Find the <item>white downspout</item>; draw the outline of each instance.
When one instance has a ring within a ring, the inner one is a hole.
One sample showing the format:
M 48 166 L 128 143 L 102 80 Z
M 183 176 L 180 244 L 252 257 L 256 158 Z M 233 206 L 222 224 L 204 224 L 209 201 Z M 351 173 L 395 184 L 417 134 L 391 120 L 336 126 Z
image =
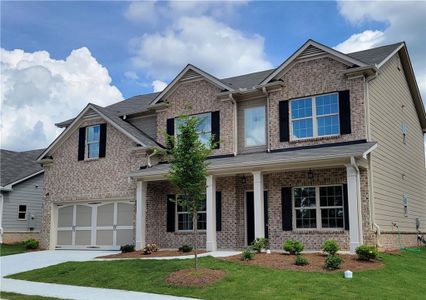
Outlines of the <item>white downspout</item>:
M 232 95 L 233 94 L 229 94 L 229 98 L 233 106 L 233 116 L 234 114 L 233 121 L 233 155 L 235 156 L 237 155 L 238 141 L 238 136 L 237 129 L 238 131 L 237 122 L 237 116 L 238 118 L 237 111 L 237 104 L 235 100 Z
M 267 152 L 270 152 L 271 148 L 270 145 L 271 147 L 270 140 L 271 142 L 270 135 L 270 129 L 269 120 L 270 106 L 269 95 L 266 89 L 267 88 L 263 86 L 262 88 L 262 92 L 265 94 L 266 98 L 266 121 L 267 139 Z
M 356 180 L 357 198 L 358 218 L 359 238 L 360 244 L 363 244 L 363 237 L 362 218 L 361 198 L 361 191 L 360 186 L 361 188 L 360 179 L 360 171 L 354 157 L 351 157 L 351 164 L 355 170 L 356 172 Z
M 3 230 L 2 223 L 3 207 L 3 195 L 0 191 L 0 244 L 3 243 Z

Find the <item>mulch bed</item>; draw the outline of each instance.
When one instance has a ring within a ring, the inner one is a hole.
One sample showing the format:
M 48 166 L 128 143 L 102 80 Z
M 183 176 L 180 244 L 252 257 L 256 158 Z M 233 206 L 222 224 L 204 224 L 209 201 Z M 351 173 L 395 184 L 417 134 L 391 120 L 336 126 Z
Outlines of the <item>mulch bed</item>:
M 238 262 L 242 264 L 281 269 L 285 269 L 309 272 L 332 272 L 349 270 L 354 271 L 361 271 L 381 268 L 385 265 L 380 261 L 372 261 L 368 262 L 364 261 L 359 261 L 355 255 L 344 255 L 346 254 L 339 255 L 343 260 L 343 262 L 338 270 L 330 271 L 324 268 L 326 255 L 321 253 L 315 253 L 303 254 L 304 257 L 308 259 L 310 265 L 300 266 L 295 265 L 295 260 L 296 256 L 283 253 L 272 252 L 271 254 L 262 253 L 258 254 L 250 261 L 241 261 L 241 255 L 237 255 L 225 258 L 223 259 L 230 261 Z
M 191 287 L 204 287 L 212 284 L 222 279 L 226 274 L 224 270 L 218 270 L 203 268 L 196 271 L 193 269 L 185 269 L 177 271 L 172 273 L 166 278 L 166 282 L 173 285 Z
M 184 253 L 185 252 L 180 252 L 177 250 L 159 250 L 161 251 L 154 252 L 150 254 L 146 255 L 142 251 L 138 251 L 123 253 L 114 254 L 105 256 L 97 257 L 100 258 L 112 259 L 117 258 L 139 258 L 156 257 L 160 257 L 181 256 L 187 256 L 192 255 L 195 253 L 193 251 Z M 198 250 L 197 253 L 199 254 L 206 253 L 206 251 L 202 250 Z

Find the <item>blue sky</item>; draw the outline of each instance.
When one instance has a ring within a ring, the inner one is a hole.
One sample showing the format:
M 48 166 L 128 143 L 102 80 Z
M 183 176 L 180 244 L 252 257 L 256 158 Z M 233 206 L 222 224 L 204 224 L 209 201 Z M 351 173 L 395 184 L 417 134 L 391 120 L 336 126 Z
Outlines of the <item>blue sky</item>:
M 426 64 L 424 56 L 426 49 L 426 2 L 327 2 L 323 1 L 307 2 L 187 2 L 62 2 L 1 2 L 1 25 L 2 71 L 8 85 L 17 87 L 13 91 L 6 89 L 2 95 L 3 111 L 24 114 L 30 111 L 35 113 L 22 120 L 12 119 L 8 121 L 21 129 L 11 132 L 2 125 L 3 146 L 15 149 L 45 147 L 58 132 L 52 124 L 73 116 L 89 102 L 106 105 L 128 97 L 161 89 L 168 82 L 188 63 L 192 63 L 219 77 L 237 75 L 277 66 L 310 38 L 345 52 L 355 51 L 403 40 L 407 42 L 423 96 L 426 89 Z

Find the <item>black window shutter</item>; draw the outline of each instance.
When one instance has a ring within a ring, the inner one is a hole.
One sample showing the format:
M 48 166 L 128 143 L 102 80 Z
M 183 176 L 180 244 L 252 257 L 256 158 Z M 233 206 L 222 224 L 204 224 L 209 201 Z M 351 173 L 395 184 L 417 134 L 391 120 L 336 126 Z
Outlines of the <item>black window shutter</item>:
M 167 195 L 167 200 L 166 198 L 167 204 L 167 232 L 175 232 L 175 216 L 176 212 L 175 208 L 176 204 L 174 201 L 175 199 L 175 195 Z
M 340 130 L 340 134 L 351 134 L 351 121 L 350 100 L 350 95 L 349 90 L 339 91 L 339 108 Z
M 264 191 L 264 222 L 265 238 L 269 239 L 269 219 L 268 202 L 268 192 L 266 191 Z
M 175 119 L 173 118 L 169 118 L 171 119 L 167 119 L 166 132 L 168 136 L 167 139 L 167 147 L 168 149 L 172 149 L 174 146 L 174 141 L 172 137 L 175 135 Z
M 280 101 L 279 104 L 279 119 L 280 137 L 280 141 L 283 142 L 289 141 L 289 101 Z
M 292 226 L 292 200 L 291 187 L 283 187 L 281 191 L 282 211 L 282 229 L 285 231 L 290 231 L 293 229 Z
M 211 132 L 213 136 L 213 141 L 215 144 L 214 150 L 215 149 L 219 149 L 220 147 L 220 112 L 218 111 L 216 111 L 211 113 Z
M 343 184 L 343 195 L 344 199 L 343 203 L 344 207 L 344 222 L 345 230 L 349 230 L 349 218 L 348 201 L 348 193 L 347 184 Z
M 79 161 L 84 160 L 85 154 L 85 149 L 86 131 L 86 127 L 82 127 L 80 128 L 79 129 L 79 136 L 78 153 L 78 159 Z
M 216 231 L 221 231 L 222 226 L 221 222 L 222 218 L 222 193 L 219 191 L 217 191 L 216 194 Z
M 106 138 L 107 124 L 105 123 L 100 125 L 100 135 L 99 152 L 99 157 L 105 157 L 106 151 Z

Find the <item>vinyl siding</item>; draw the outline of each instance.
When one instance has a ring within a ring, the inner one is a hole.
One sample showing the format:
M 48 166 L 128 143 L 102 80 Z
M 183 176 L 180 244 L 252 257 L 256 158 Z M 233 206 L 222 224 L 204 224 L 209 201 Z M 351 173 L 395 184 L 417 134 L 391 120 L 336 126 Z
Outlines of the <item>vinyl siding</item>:
M 267 125 L 268 120 L 266 114 L 266 99 L 262 98 L 261 99 L 251 100 L 242 101 L 238 103 L 237 110 L 237 125 L 238 131 L 237 129 L 238 139 L 238 153 L 245 153 L 261 151 L 265 151 L 267 148 L 268 137 L 266 134 L 266 144 L 261 146 L 251 147 L 245 147 L 245 126 L 244 109 L 252 107 L 265 106 L 265 128 Z M 266 133 L 266 127 L 265 130 Z
M 421 229 L 426 230 L 426 177 L 424 144 L 423 135 L 416 110 L 410 93 L 398 54 L 397 54 L 381 68 L 379 76 L 369 83 L 370 121 L 371 139 L 378 142 L 378 148 L 371 154 L 373 199 L 375 212 L 375 221 L 383 231 L 393 231 L 392 222 L 398 222 L 400 231 L 415 232 L 415 219 L 420 217 Z M 408 217 L 405 216 L 402 200 L 404 194 L 408 195 Z M 406 138 L 406 144 L 403 143 L 403 137 L 400 127 L 402 123 L 407 124 L 408 130 Z
M 129 122 L 130 123 L 154 139 L 158 138 L 157 137 L 157 127 L 156 129 L 157 123 L 157 119 L 156 115 L 151 115 L 147 116 L 143 116 L 134 118 L 128 120 Z
M 42 214 L 43 182 L 43 174 L 40 174 L 25 181 L 18 184 L 14 185 L 12 191 L 3 193 L 4 200 L 3 207 L 3 213 L 2 224 L 4 231 L 29 231 L 28 220 L 30 215 L 34 215 L 35 219 L 33 224 L 34 226 L 34 231 L 39 231 L 40 229 Z M 27 205 L 27 220 L 18 220 L 18 205 Z

